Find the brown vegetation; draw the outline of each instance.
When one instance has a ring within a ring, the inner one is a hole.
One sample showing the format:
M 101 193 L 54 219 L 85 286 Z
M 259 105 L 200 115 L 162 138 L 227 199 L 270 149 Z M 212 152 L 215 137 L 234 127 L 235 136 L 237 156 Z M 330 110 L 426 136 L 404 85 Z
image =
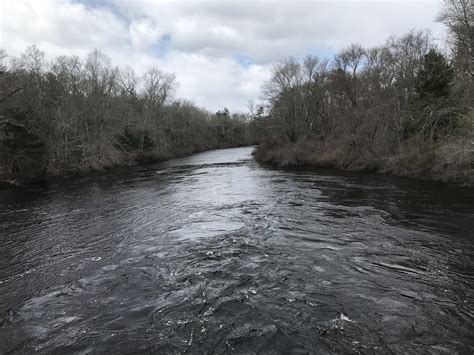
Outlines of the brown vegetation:
M 271 79 L 262 87 L 267 104 L 267 115 L 262 108 L 254 118 L 264 137 L 263 142 L 254 153 L 257 160 L 284 166 L 299 164 L 328 165 L 340 168 L 358 170 L 364 169 L 445 181 L 474 186 L 474 82 L 473 77 L 474 11 L 470 2 L 465 0 L 446 0 L 439 19 L 448 26 L 451 41 L 451 55 L 444 54 L 434 45 L 428 32 L 412 31 L 398 38 L 391 38 L 382 46 L 367 49 L 353 45 L 339 53 L 332 62 L 308 55 L 302 62 L 291 58 L 275 65 Z
M 46 176 L 100 169 L 118 165 L 130 165 L 167 159 L 213 148 L 229 147 L 252 143 L 250 123 L 243 114 L 231 114 L 227 108 L 212 114 L 187 101 L 173 100 L 172 96 L 176 83 L 175 76 L 152 67 L 139 77 L 131 68 L 122 69 L 112 66 L 110 59 L 95 49 L 84 62 L 77 56 L 61 56 L 50 62 L 46 62 L 44 53 L 34 46 L 29 46 L 20 58 L 10 57 L 0 50 L 0 177 L 5 187 L 20 181 L 44 180 Z

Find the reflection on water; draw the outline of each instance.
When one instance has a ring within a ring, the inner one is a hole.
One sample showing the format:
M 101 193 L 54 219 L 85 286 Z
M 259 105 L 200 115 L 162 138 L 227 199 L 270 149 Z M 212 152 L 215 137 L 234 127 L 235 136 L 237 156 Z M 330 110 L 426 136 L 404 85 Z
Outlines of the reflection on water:
M 154 165 L 119 170 L 28 191 L 0 191 L 0 352 L 101 352 L 122 353 L 137 352 L 246 353 L 267 352 L 468 353 L 473 353 L 474 209 L 474 190 L 448 187 L 442 184 L 359 173 L 344 173 L 326 169 L 285 171 L 261 167 L 251 159 L 251 147 L 213 151 Z

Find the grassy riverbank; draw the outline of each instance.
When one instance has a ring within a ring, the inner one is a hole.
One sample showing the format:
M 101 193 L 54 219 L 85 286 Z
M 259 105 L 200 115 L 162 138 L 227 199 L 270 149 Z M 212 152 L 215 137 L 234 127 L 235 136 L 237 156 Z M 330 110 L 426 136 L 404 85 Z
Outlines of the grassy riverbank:
M 446 142 L 427 145 L 405 145 L 395 154 L 388 156 L 380 157 L 362 149 L 357 149 L 349 144 L 345 145 L 332 143 L 317 144 L 301 141 L 297 143 L 275 144 L 263 144 L 257 147 L 253 154 L 257 161 L 281 167 L 302 166 L 324 166 L 357 171 L 363 170 L 402 176 L 415 177 L 430 180 L 442 181 L 461 186 L 474 187 L 474 142 Z

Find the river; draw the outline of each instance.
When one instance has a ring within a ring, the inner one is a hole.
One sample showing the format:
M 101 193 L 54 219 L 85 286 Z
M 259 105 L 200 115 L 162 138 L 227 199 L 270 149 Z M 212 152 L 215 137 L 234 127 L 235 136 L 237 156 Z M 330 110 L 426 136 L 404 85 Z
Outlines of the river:
M 261 166 L 251 159 L 251 147 L 211 151 L 162 163 L 112 171 L 25 190 L 0 190 L 0 353 L 208 353 L 474 353 L 474 191 L 421 180 L 322 169 L 285 171 Z

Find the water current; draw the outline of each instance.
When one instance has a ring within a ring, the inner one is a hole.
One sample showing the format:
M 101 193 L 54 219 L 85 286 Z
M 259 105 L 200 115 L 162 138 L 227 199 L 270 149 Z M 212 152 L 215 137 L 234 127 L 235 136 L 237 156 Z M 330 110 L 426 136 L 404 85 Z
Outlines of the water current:
M 0 191 L 0 353 L 210 353 L 467 353 L 474 353 L 474 191 L 420 180 L 324 169 L 279 170 L 259 165 L 251 158 L 252 147 L 211 151 L 162 163 L 95 174 L 28 189 Z

